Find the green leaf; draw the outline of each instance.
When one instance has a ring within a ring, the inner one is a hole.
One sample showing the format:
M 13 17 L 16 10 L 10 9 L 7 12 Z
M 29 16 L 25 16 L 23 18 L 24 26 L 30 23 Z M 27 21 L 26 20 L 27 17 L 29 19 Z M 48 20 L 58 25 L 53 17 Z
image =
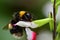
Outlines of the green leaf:
M 56 14 L 58 10 L 58 6 L 60 5 L 60 0 L 56 0 L 56 6 L 55 4 L 56 8 Z M 52 0 L 51 1 L 54 5 L 54 0 Z
M 50 27 L 50 31 L 53 31 L 54 27 L 54 21 L 52 20 L 51 19 L 49 23 Z M 52 18 L 52 13 L 50 13 L 49 16 L 49 18 Z
M 51 0 L 52 4 L 54 1 L 55 0 Z
M 60 34 L 58 33 L 55 40 L 60 40 Z
M 60 0 L 58 0 L 56 3 L 56 14 L 58 10 L 58 6 L 60 5 Z
M 40 27 L 48 23 L 53 19 L 51 18 L 45 18 L 47 19 L 42 19 L 33 21 L 34 23 L 38 25 L 38 27 Z
M 60 1 L 59 0 L 56 4 L 56 6 L 59 6 L 60 5 Z
M 60 5 L 60 0 L 56 0 L 56 6 Z M 54 3 L 54 0 L 51 0 L 52 3 Z
M 60 33 L 60 22 L 57 27 L 56 32 Z

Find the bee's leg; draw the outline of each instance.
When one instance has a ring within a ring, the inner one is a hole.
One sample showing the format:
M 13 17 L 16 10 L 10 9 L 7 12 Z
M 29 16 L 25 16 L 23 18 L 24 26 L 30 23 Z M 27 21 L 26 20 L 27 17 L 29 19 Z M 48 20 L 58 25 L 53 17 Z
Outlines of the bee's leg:
M 11 28 L 10 32 L 13 37 L 17 39 L 19 39 L 23 36 L 22 35 L 18 30 L 18 32 L 12 29 Z

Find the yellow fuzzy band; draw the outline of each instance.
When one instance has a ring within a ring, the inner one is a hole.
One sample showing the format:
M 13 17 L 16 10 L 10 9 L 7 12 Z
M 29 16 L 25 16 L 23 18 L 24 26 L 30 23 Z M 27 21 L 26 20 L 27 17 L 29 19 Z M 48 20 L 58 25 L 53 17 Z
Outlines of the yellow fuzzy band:
M 19 14 L 21 18 L 26 12 L 27 11 L 20 11 Z

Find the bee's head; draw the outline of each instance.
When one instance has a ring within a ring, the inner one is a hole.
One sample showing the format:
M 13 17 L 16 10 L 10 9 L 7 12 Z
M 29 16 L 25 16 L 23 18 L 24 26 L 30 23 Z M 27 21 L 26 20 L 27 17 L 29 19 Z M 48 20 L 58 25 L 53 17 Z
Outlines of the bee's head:
M 19 20 L 24 21 L 31 21 L 32 19 L 32 17 L 30 13 L 26 11 L 19 11 L 15 13 L 14 14 L 13 16 L 18 22 Z

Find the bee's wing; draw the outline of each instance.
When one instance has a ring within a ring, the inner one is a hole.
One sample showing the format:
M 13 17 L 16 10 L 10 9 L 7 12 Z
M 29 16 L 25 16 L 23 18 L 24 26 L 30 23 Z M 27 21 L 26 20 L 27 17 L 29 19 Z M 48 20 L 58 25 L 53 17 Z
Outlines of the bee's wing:
M 8 30 L 8 24 L 4 26 L 3 29 L 4 30 Z
M 8 27 L 9 23 L 16 17 L 13 15 L 16 14 L 16 12 L 11 16 L 10 19 L 8 20 L 9 22 L 2 28 L 3 30 L 8 30 L 9 29 L 9 26 Z M 13 16 L 13 17 L 12 17 Z M 14 17 L 14 18 L 13 17 Z
M 9 25 L 11 21 L 11 20 L 1 29 L 6 30 L 10 29 L 9 28 Z

